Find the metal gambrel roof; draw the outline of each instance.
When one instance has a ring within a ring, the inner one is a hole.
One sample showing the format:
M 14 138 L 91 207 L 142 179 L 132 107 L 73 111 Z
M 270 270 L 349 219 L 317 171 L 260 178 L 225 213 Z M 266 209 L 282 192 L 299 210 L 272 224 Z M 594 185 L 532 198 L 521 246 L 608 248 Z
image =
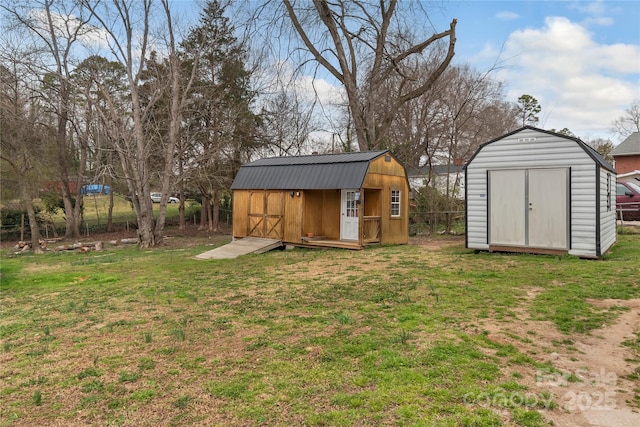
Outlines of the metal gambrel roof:
M 332 189 L 361 188 L 371 161 L 388 152 L 388 150 L 363 152 L 267 158 L 262 159 L 243 165 L 240 169 L 231 187 L 232 190 L 266 189 L 283 190 L 292 189 L 309 190 Z
M 485 146 L 495 142 L 506 138 L 525 130 L 530 130 L 574 141 L 600 166 L 609 171 L 616 173 L 615 169 L 613 167 L 601 154 L 578 138 L 530 126 L 525 126 L 480 145 L 476 151 L 465 165 L 466 169 L 469 165 Z

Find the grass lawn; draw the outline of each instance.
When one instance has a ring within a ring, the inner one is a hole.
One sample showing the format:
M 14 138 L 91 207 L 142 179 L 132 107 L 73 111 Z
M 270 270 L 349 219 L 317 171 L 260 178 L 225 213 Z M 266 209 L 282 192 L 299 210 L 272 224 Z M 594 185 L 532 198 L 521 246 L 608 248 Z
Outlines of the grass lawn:
M 0 416 L 2 425 L 301 425 L 544 426 L 544 411 L 559 411 L 553 395 L 536 395 L 532 401 L 490 399 L 499 393 L 531 393 L 521 372 L 533 376 L 538 369 L 554 370 L 541 356 L 555 349 L 542 347 L 528 353 L 487 333 L 488 325 L 516 325 L 524 319 L 547 321 L 570 340 L 616 318 L 624 309 L 604 310 L 591 303 L 595 300 L 640 298 L 640 235 L 620 235 L 618 244 L 601 262 L 565 257 L 472 253 L 458 244 L 435 249 L 417 245 L 372 247 L 363 251 L 294 249 L 228 260 L 197 261 L 193 256 L 211 247 L 169 247 L 145 251 L 129 248 L 87 253 L 49 253 L 41 256 L 4 254 L 1 260 L 0 379 Z M 515 329 L 514 337 L 535 344 L 537 336 Z M 483 394 L 494 404 L 482 405 L 472 398 Z

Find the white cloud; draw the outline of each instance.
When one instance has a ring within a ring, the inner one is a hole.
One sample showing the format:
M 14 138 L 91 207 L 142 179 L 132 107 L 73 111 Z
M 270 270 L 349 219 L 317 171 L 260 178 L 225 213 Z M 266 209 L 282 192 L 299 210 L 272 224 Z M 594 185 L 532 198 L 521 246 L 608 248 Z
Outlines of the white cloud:
M 71 14 L 65 15 L 53 12 L 50 12 L 51 20 L 51 26 L 55 34 L 58 39 L 58 43 L 63 45 L 76 35 L 79 42 L 87 46 L 103 48 L 107 46 L 107 33 L 102 29 L 94 27 L 82 22 L 79 18 Z M 49 26 L 48 17 L 45 11 L 41 9 L 34 9 L 29 12 L 29 17 L 36 26 L 41 28 L 38 31 L 47 35 L 49 31 Z
M 503 56 L 510 59 L 509 67 L 499 72 L 500 78 L 509 84 L 509 97 L 514 100 L 519 96 L 526 93 L 536 97 L 542 106 L 541 127 L 560 129 L 566 127 L 582 138 L 597 136 L 610 137 L 609 130 L 612 121 L 621 115 L 634 99 L 640 97 L 640 44 L 598 44 L 593 35 L 582 25 L 563 17 L 547 17 L 544 27 L 514 31 L 508 38 Z
M 606 7 L 604 1 L 600 0 L 590 2 L 584 2 L 575 1 L 569 5 L 569 9 L 576 10 L 584 14 L 593 15 L 602 15 L 606 13 Z
M 589 17 L 587 18 L 583 21 L 584 25 L 589 26 L 611 26 L 614 24 L 614 20 L 612 18 L 602 16 L 604 17 Z
M 298 88 L 299 92 L 308 102 L 312 102 L 316 97 L 324 106 L 336 105 L 344 103 L 344 91 L 341 86 L 337 86 L 330 83 L 326 80 L 322 78 L 308 76 L 301 76 L 296 85 Z
M 497 12 L 496 17 L 497 19 L 508 21 L 519 19 L 520 16 L 516 13 L 511 11 L 502 11 L 498 13 Z
M 607 15 L 618 12 L 620 12 L 619 8 L 615 6 L 615 2 L 607 3 L 601 0 L 598 0 L 593 2 L 574 2 L 570 4 L 568 8 L 587 16 L 582 22 L 582 24 L 588 27 L 611 26 L 615 24 L 614 19 Z

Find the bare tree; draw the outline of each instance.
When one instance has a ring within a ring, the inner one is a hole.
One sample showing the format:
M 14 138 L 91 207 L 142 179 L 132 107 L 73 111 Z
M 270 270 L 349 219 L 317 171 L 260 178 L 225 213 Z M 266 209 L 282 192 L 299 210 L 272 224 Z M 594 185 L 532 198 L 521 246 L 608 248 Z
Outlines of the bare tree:
M 261 127 L 262 135 L 265 140 L 265 149 L 269 154 L 279 156 L 304 154 L 310 143 L 310 134 L 319 128 L 314 124 L 313 115 L 313 105 L 306 109 L 295 87 L 281 87 L 275 95 L 266 101 L 260 116 L 263 122 Z
M 45 158 L 44 151 L 44 145 L 39 130 L 42 128 L 33 126 L 40 111 L 38 103 L 29 103 L 26 94 L 30 92 L 18 76 L 25 74 L 15 57 L 11 58 L 3 55 L 3 61 L 4 65 L 0 67 L 0 161 L 4 185 L 7 186 L 7 172 L 13 172 L 11 177 L 14 183 L 14 188 L 27 213 L 29 223 L 32 249 L 37 253 L 41 253 L 39 242 L 40 237 L 38 223 L 33 203 L 33 199 L 37 196 L 38 186 L 41 182 L 38 178 L 41 173 L 42 162 Z
M 26 29 L 33 42 L 28 53 L 30 71 L 41 76 L 42 80 L 40 96 L 54 116 L 52 125 L 55 129 L 56 163 L 58 170 L 59 189 L 61 190 L 65 213 L 66 226 L 65 237 L 79 237 L 81 207 L 80 186 L 85 168 L 86 147 L 82 144 L 76 147 L 69 131 L 71 120 L 70 113 L 72 109 L 71 100 L 73 90 L 70 78 L 74 65 L 74 50 L 82 43 L 82 39 L 90 32 L 85 9 L 77 2 L 50 0 L 16 1 L 10 5 L 0 4 L 1 8 L 8 14 L 16 25 Z M 75 166 L 72 160 L 76 150 L 81 160 Z
M 126 116 L 124 104 L 126 90 L 125 71 L 120 64 L 99 56 L 90 56 L 84 60 L 74 69 L 72 77 L 77 89 L 76 93 L 74 114 L 80 118 L 78 122 L 84 124 L 76 126 L 76 132 L 81 134 L 80 138 L 85 138 L 87 145 L 87 176 L 92 178 L 92 182 L 100 182 L 110 187 L 106 231 L 113 231 L 113 219 L 114 195 L 116 188 L 114 179 L 120 175 L 117 161 L 113 147 L 114 136 L 110 131 L 112 125 L 104 120 L 105 114 L 109 109 L 109 105 L 102 96 L 99 87 L 111 95 L 111 102 L 115 102 L 121 116 Z
M 610 154 L 615 147 L 612 141 L 608 139 L 600 138 L 596 138 L 585 141 L 587 145 L 591 147 L 601 155 L 608 161 L 613 164 L 614 158 Z
M 111 123 L 111 132 L 114 137 L 114 145 L 119 157 L 137 218 L 139 246 L 146 248 L 162 242 L 169 191 L 173 180 L 175 164 L 175 148 L 178 139 L 182 114 L 193 76 L 185 81 L 182 77 L 182 63 L 178 56 L 174 25 L 168 0 L 161 0 L 158 16 L 153 16 L 153 0 L 113 0 L 109 2 L 94 2 L 83 0 L 83 4 L 90 10 L 95 23 L 107 36 L 110 53 L 126 71 L 128 90 L 129 114 L 123 118 L 116 101 L 103 84 L 99 86 L 109 107 L 103 114 L 105 120 Z M 167 53 L 168 78 L 155 80 L 156 85 L 142 97 L 142 80 L 148 63 L 152 43 L 162 43 Z M 154 138 L 149 138 L 145 125 L 154 107 L 167 93 L 170 100 L 168 115 L 168 130 L 164 144 L 159 145 Z M 154 221 L 151 188 L 154 172 L 149 161 L 154 153 L 163 160 L 159 181 L 163 195 L 157 220 Z M 158 34 L 164 34 L 161 39 L 152 40 L 152 22 L 159 23 Z
M 395 141 L 394 152 L 407 166 L 414 168 L 423 168 L 428 172 L 425 176 L 424 183 L 426 187 L 433 187 L 423 192 L 419 205 L 433 214 L 438 211 L 449 212 L 460 209 L 460 196 L 459 191 L 461 180 L 459 168 L 475 151 L 480 144 L 509 131 L 517 127 L 517 113 L 515 107 L 504 101 L 503 85 L 490 77 L 491 70 L 482 74 L 465 64 L 448 68 L 441 76 L 432 90 L 420 97 L 405 104 L 398 113 L 398 117 L 390 129 L 390 136 Z M 445 168 L 444 181 L 436 180 L 435 167 Z M 451 225 L 452 215 L 447 214 L 442 218 L 448 231 Z M 428 64 L 415 63 L 415 67 L 428 68 Z M 389 91 L 395 90 L 395 86 L 389 82 Z M 432 228 L 436 222 L 433 217 L 429 221 Z
M 154 232 L 157 244 L 162 241 L 166 217 L 166 209 L 170 187 L 173 182 L 174 171 L 176 164 L 176 147 L 178 146 L 183 115 L 190 91 L 195 79 L 200 57 L 200 49 L 195 50 L 189 61 L 190 70 L 186 72 L 187 78 L 183 78 L 184 71 L 183 62 L 180 58 L 170 9 L 168 0 L 161 0 L 162 7 L 167 24 L 165 45 L 168 51 L 168 62 L 170 102 L 167 143 L 164 149 L 164 168 L 161 180 L 162 197 Z M 181 197 L 180 206 L 184 206 L 184 197 Z
M 640 99 L 635 99 L 632 103 L 629 108 L 625 110 L 625 114 L 614 120 L 612 130 L 616 133 L 623 139 L 635 132 L 640 132 Z
M 110 52 L 126 71 L 128 89 L 129 115 L 122 116 L 113 95 L 106 90 L 105 86 L 99 84 L 99 88 L 109 107 L 107 111 L 101 112 L 105 121 L 111 124 L 110 130 L 116 151 L 120 160 L 137 219 L 139 245 L 144 248 L 155 245 L 153 207 L 150 195 L 151 170 L 148 163 L 151 148 L 146 140 L 143 125 L 146 111 L 140 101 L 139 84 L 146 63 L 149 46 L 149 36 L 151 29 L 151 0 L 116 0 L 96 3 L 88 0 L 82 1 L 90 11 L 99 28 L 106 33 Z
M 450 63 L 454 55 L 456 19 L 452 20 L 448 31 L 438 32 L 415 43 L 411 42 L 410 29 L 403 25 L 398 18 L 400 7 L 412 8 L 415 4 L 408 2 L 399 4 L 397 0 L 384 0 L 377 2 L 339 0 L 331 2 L 324 0 L 314 0 L 311 7 L 305 2 L 297 2 L 293 0 L 284 0 L 287 14 L 305 48 L 317 62 L 344 86 L 359 148 L 363 150 L 380 148 L 385 145 L 387 132 L 399 109 L 403 104 L 428 92 Z M 417 79 L 417 75 L 406 75 L 400 66 L 409 60 L 437 47 L 439 41 L 448 38 L 448 43 L 438 64 L 418 86 L 409 84 Z M 401 80 L 396 94 L 385 92 L 386 96 L 393 95 L 381 104 L 380 92 L 389 76 L 395 76 Z

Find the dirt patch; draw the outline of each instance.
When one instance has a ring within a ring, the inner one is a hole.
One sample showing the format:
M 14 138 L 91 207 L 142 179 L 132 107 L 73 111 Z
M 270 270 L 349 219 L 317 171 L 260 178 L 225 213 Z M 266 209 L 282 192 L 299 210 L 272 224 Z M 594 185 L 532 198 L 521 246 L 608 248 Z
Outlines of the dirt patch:
M 210 232 L 206 230 L 199 230 L 197 225 L 188 225 L 185 230 L 181 230 L 176 226 L 168 226 L 165 228 L 163 241 L 158 247 L 174 249 L 212 244 L 210 245 L 217 245 L 231 239 L 231 227 L 224 225 L 220 232 Z M 66 238 L 51 239 L 47 245 L 50 249 L 64 244 L 70 245 L 76 243 L 111 242 L 114 241 L 118 242 L 124 239 L 133 239 L 137 238 L 136 230 L 127 231 L 122 228 L 113 232 L 94 233 L 87 235 L 83 235 L 77 238 Z M 19 242 L 16 240 L 3 240 L 0 243 L 1 249 L 8 249 L 13 247 Z
M 409 244 L 413 245 L 417 245 L 432 249 L 437 249 L 457 245 L 464 245 L 465 239 L 464 235 L 437 235 L 433 236 L 429 235 L 424 235 L 422 236 L 414 236 L 409 238 Z
M 536 361 L 551 363 L 552 369 L 538 369 L 534 371 L 524 366 L 514 366 L 511 371 L 522 377 L 517 381 L 529 387 L 529 396 L 541 400 L 543 396 L 552 395 L 558 407 L 540 410 L 544 417 L 556 426 L 636 427 L 640 425 L 640 410 L 633 401 L 639 386 L 638 381 L 630 377 L 638 366 L 637 355 L 633 355 L 633 350 L 621 343 L 635 338 L 634 332 L 640 331 L 640 299 L 627 300 L 601 300 L 589 302 L 601 308 L 624 307 L 628 309 L 611 324 L 605 325 L 587 335 L 564 336 L 549 322 L 529 320 L 521 309 L 517 313 L 519 319 L 516 323 L 502 324 L 491 320 L 482 326 L 489 334 L 489 339 L 502 344 L 512 344 L 525 354 L 533 354 Z M 536 292 L 532 291 L 527 294 L 527 299 L 534 299 Z

